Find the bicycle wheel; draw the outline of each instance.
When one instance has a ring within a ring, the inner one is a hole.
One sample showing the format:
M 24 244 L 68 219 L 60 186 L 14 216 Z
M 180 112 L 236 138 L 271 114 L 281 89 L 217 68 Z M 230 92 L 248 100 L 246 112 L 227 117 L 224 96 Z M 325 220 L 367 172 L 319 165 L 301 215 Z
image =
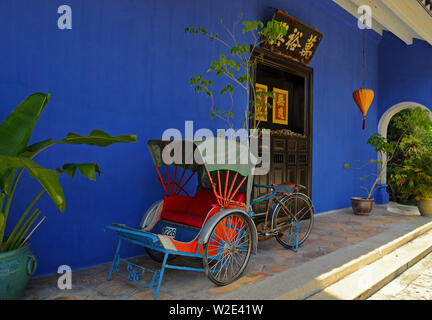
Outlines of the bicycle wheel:
M 244 271 L 248 263 L 252 249 L 252 232 L 253 228 L 251 219 L 240 213 L 232 213 L 223 218 L 215 225 L 210 234 L 208 242 L 204 245 L 203 260 L 204 269 L 208 278 L 217 285 L 222 286 L 230 284 L 239 278 Z
M 298 244 L 299 246 L 306 241 L 312 229 L 314 220 L 314 208 L 312 202 L 305 194 L 299 193 L 295 193 L 288 195 L 279 200 L 272 213 L 272 229 L 279 232 L 279 234 L 275 236 L 276 240 L 283 246 L 290 249 L 293 245 L 290 236 L 293 236 L 296 230 L 295 222 L 299 222 L 299 227 Z

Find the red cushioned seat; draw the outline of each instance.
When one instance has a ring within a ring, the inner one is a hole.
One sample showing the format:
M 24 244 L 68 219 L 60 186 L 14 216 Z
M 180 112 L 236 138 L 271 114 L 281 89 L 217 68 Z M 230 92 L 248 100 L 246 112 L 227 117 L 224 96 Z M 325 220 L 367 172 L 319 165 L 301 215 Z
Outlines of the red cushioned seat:
M 180 195 L 175 195 L 171 196 L 168 196 L 164 197 L 163 210 L 164 211 L 187 211 L 188 206 L 192 199 L 192 197 Z
M 246 194 L 241 192 L 238 192 L 233 199 L 235 201 L 243 203 L 246 203 Z
M 196 193 L 187 207 L 187 211 L 194 215 L 202 216 L 205 217 L 213 206 L 217 205 L 217 200 L 212 190 L 208 189 L 199 189 Z
M 217 200 L 212 190 L 208 189 L 199 189 L 196 193 L 194 197 L 182 196 L 178 195 L 174 196 L 164 197 L 164 202 L 161 215 L 161 219 L 196 227 L 201 228 L 207 215 L 212 208 L 217 205 Z M 233 200 L 235 201 L 244 203 L 246 201 L 246 197 L 245 193 L 237 193 Z

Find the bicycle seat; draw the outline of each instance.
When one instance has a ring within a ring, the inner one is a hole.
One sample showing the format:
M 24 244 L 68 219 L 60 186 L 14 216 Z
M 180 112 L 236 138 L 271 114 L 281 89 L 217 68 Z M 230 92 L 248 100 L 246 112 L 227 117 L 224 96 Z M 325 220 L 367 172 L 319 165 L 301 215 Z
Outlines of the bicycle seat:
M 307 189 L 305 186 L 297 184 L 292 184 L 284 183 L 282 184 L 274 184 L 272 185 L 276 190 L 279 193 L 292 193 L 295 191 L 301 190 L 305 190 Z

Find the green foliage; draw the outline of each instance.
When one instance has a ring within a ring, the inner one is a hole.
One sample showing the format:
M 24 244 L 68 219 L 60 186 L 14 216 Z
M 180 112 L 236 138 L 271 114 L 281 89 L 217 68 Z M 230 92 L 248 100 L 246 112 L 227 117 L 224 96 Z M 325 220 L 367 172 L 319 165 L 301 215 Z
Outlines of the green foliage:
M 400 140 L 400 146 L 394 156 L 388 164 L 388 182 L 391 187 L 393 200 L 395 200 L 414 204 L 419 191 L 418 188 L 413 188 L 415 184 L 401 184 L 407 174 L 415 164 L 420 164 L 417 159 L 432 150 L 432 123 L 429 117 L 429 111 L 421 108 L 413 108 L 404 110 L 395 115 L 390 122 L 388 130 L 388 139 L 395 141 Z
M 218 93 L 221 95 L 229 95 L 231 104 L 227 106 L 216 106 L 215 96 L 212 90 L 214 85 L 212 81 L 205 79 L 203 75 L 199 74 L 191 78 L 189 82 L 196 93 L 204 93 L 211 100 L 210 113 L 211 118 L 218 118 L 222 120 L 232 129 L 231 119 L 234 119 L 233 107 L 234 105 L 233 96 L 236 89 L 244 90 L 246 99 L 244 106 L 243 119 L 243 127 L 245 128 L 250 118 L 255 118 L 257 112 L 264 107 L 271 108 L 271 104 L 262 102 L 260 98 L 264 95 L 273 98 L 273 92 L 255 92 L 253 81 L 251 74 L 251 68 L 254 62 L 252 58 L 252 54 L 256 47 L 264 42 L 270 44 L 283 42 L 283 38 L 287 33 L 287 27 L 283 23 L 273 20 L 269 21 L 266 25 L 260 21 L 250 21 L 246 20 L 242 21 L 243 14 L 239 12 L 237 20 L 230 29 L 223 25 L 223 20 L 219 23 L 226 32 L 227 37 L 223 38 L 217 33 L 208 32 L 206 29 L 192 25 L 185 28 L 185 33 L 204 36 L 223 45 L 227 50 L 226 54 L 220 54 L 218 59 L 211 61 L 206 73 L 212 73 L 218 77 L 227 80 L 228 84 L 224 84 Z M 241 23 L 241 34 L 250 36 L 251 43 L 240 43 L 237 39 L 236 28 Z
M 65 207 L 65 200 L 63 192 L 56 171 L 45 168 L 30 159 L 22 157 L 13 157 L 0 155 L 0 168 L 5 169 L 10 169 L 14 170 L 19 169 L 26 169 L 30 175 L 32 177 L 36 179 L 51 198 L 60 211 L 64 213 Z
M 242 33 L 245 34 L 249 32 L 253 32 L 262 29 L 264 26 L 263 22 L 259 21 L 243 21 L 243 26 Z
M 96 181 L 96 172 L 99 176 L 102 173 L 99 168 L 98 164 L 96 163 L 83 163 L 81 164 L 65 164 L 60 168 L 56 168 L 60 175 L 61 174 L 66 173 L 72 178 L 74 177 L 77 170 L 81 173 L 81 175 L 89 179 L 90 180 Z
M 2 229 L 5 224 L 5 217 L 3 213 L 0 213 L 0 229 Z
M 275 44 L 278 45 L 285 42 L 284 37 L 287 34 L 288 28 L 287 24 L 279 21 L 273 20 L 269 21 L 268 20 L 266 27 L 261 29 L 259 33 L 262 38 L 263 42 L 273 45 Z
M 14 156 L 21 153 L 26 147 L 29 141 L 35 126 L 41 114 L 45 108 L 51 96 L 43 93 L 36 93 L 26 99 L 4 120 L 0 127 L 0 155 Z
M 373 134 L 368 140 L 368 144 L 374 148 L 376 152 L 384 156 L 382 161 L 374 159 L 358 168 L 354 169 L 362 170 L 366 169 L 369 164 L 373 164 L 377 166 L 377 172 L 375 180 L 370 188 L 362 186 L 368 193 L 368 199 L 372 196 L 379 181 L 383 173 L 383 168 L 387 167 L 390 179 L 389 180 L 393 187 L 397 188 L 397 192 L 406 197 L 424 197 L 431 198 L 432 174 L 430 166 L 432 165 L 431 157 L 432 143 L 432 123 L 429 117 L 429 111 L 421 108 L 416 108 L 403 111 L 394 116 L 389 126 L 387 139 L 378 134 Z M 371 175 L 367 175 L 361 178 L 361 181 L 365 181 Z M 345 164 L 343 168 L 347 169 L 352 166 Z
M 389 141 L 389 140 L 376 133 L 377 134 L 372 134 L 367 143 L 373 147 L 374 147 L 376 152 L 378 153 L 380 152 L 384 153 L 388 156 L 392 156 L 395 152 L 396 151 L 397 143 L 393 141 Z
M 404 162 L 403 170 L 401 170 L 393 174 L 393 180 L 399 188 L 402 195 L 407 196 L 415 195 L 417 200 L 432 200 L 432 151 L 429 152 L 424 153 L 416 157 L 407 158 Z
M 40 209 L 32 209 L 43 193 L 47 193 L 60 211 L 64 213 L 66 206 L 65 197 L 58 177 L 66 172 L 72 178 L 77 170 L 85 177 L 95 181 L 96 173 L 101 174 L 97 163 L 67 164 L 57 171 L 45 168 L 32 159 L 44 150 L 56 144 L 62 144 L 87 145 L 105 147 L 117 143 L 123 143 L 136 142 L 136 136 L 130 135 L 111 136 L 106 132 L 95 129 L 88 135 L 79 135 L 71 132 L 63 139 L 58 140 L 48 139 L 28 145 L 35 126 L 42 112 L 45 108 L 50 98 L 49 94 L 37 93 L 30 96 L 17 107 L 11 113 L 0 126 L 0 252 L 16 249 L 21 246 L 28 236 L 30 229 L 40 215 Z M 30 204 L 20 218 L 6 242 L 3 242 L 7 222 L 16 188 L 24 170 L 28 172 L 30 176 L 38 181 L 42 189 L 36 197 Z
M 379 134 L 376 133 L 371 135 L 367 142 L 370 146 L 374 148 L 377 153 L 380 153 L 385 156 L 383 161 L 375 159 L 371 159 L 367 162 L 361 163 L 360 167 L 355 167 L 349 164 L 344 164 L 344 169 L 353 169 L 364 172 L 368 169 L 370 165 L 376 166 L 376 173 L 371 173 L 369 172 L 360 177 L 360 181 L 364 183 L 367 182 L 369 177 L 374 177 L 373 182 L 369 186 L 361 185 L 361 188 L 367 192 L 367 198 L 370 199 L 376 190 L 377 186 L 382 174 L 383 167 L 394 155 L 400 144 L 390 141 Z

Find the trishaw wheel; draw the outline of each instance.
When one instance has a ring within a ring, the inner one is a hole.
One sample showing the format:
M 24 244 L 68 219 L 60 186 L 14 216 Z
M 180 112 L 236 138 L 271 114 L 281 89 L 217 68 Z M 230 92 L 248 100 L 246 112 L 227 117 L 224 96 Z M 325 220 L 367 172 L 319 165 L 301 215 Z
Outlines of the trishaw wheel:
M 145 249 L 149 257 L 153 260 L 157 262 L 162 263 L 164 259 L 164 253 L 146 248 Z M 172 261 L 177 256 L 173 255 L 169 255 L 167 259 L 167 261 Z
M 230 284 L 239 278 L 244 271 L 248 263 L 252 249 L 252 220 L 247 218 L 245 215 L 238 213 L 233 213 L 222 218 L 212 229 L 208 242 L 204 245 L 203 260 L 204 269 L 208 278 L 217 285 L 222 286 Z
M 296 193 L 283 197 L 276 206 L 272 214 L 272 229 L 275 231 L 279 231 L 279 234 L 275 236 L 276 240 L 283 246 L 290 249 L 294 245 L 293 240 L 295 235 L 296 227 L 295 222 L 299 222 L 298 246 L 299 246 L 305 242 L 309 236 L 313 226 L 314 218 L 314 208 L 312 202 L 305 194 L 299 193 Z

